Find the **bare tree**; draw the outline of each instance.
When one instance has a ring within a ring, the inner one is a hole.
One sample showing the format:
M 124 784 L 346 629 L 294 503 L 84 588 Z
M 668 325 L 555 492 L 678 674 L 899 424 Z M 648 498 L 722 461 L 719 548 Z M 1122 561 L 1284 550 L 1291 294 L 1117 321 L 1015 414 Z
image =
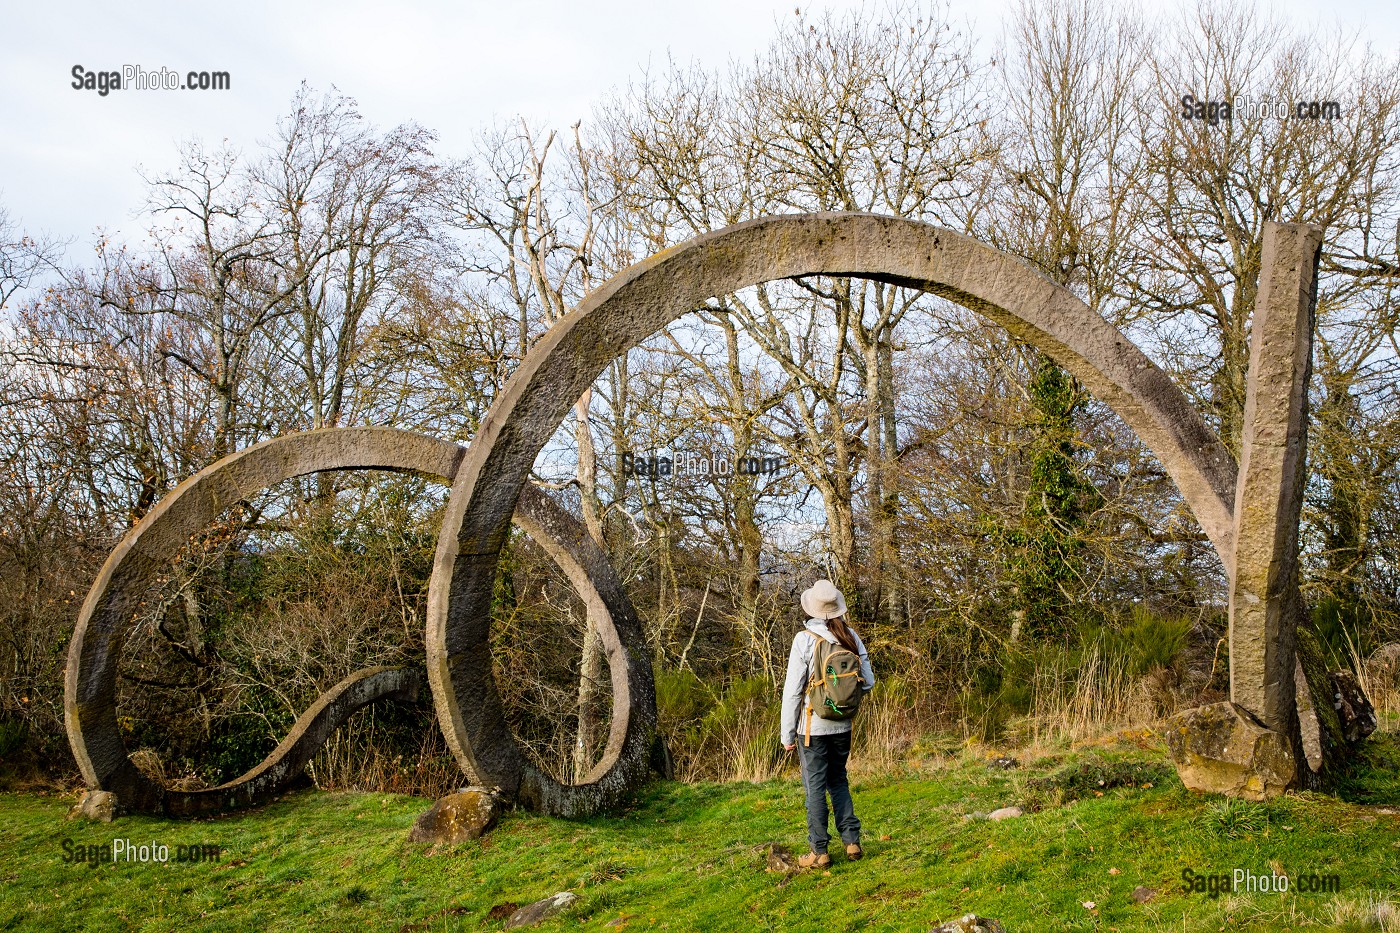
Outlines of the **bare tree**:
M 196 327 L 213 350 L 207 359 L 194 360 L 174 346 L 167 351 L 172 358 L 208 383 L 218 399 L 213 428 L 216 460 L 272 428 L 241 408 L 242 393 L 254 374 L 250 371 L 254 357 L 265 352 L 270 323 L 293 312 L 288 299 L 302 283 L 282 278 L 270 265 L 284 231 L 283 219 L 264 211 L 234 150 L 209 151 L 196 140 L 185 145 L 176 171 L 146 177 L 150 190 L 148 210 L 169 225 L 161 231 L 159 250 L 152 264 L 160 267 L 160 275 L 150 275 L 150 308 L 138 308 L 126 294 L 103 294 L 102 301 L 127 312 L 165 314 Z
M 1149 170 L 1135 196 L 1143 199 L 1146 212 L 1127 297 L 1149 310 L 1160 327 L 1175 323 L 1189 330 L 1204 349 L 1194 360 L 1194 384 L 1210 387 L 1202 400 L 1218 421 L 1222 438 L 1236 450 L 1245 394 L 1249 326 L 1258 284 L 1263 224 L 1270 220 L 1319 224 L 1330 231 L 1319 297 L 1319 324 L 1325 336 L 1337 316 L 1347 317 L 1352 297 L 1371 278 L 1392 268 L 1398 153 L 1393 142 L 1400 117 L 1400 65 L 1360 51 L 1340 36 L 1290 35 L 1281 23 L 1237 7 L 1217 9 L 1201 5 L 1154 47 L 1152 96 L 1145 102 L 1140 145 Z M 1308 102 L 1336 102 L 1341 111 L 1337 119 L 1293 119 L 1292 107 Z M 1196 119 L 1194 101 L 1233 104 L 1230 119 Z
M 659 82 L 645 82 L 613 105 L 605 118 L 622 150 L 615 174 L 630 180 L 628 205 L 645 221 L 645 238 L 659 248 L 678 239 L 764 213 L 795 210 L 873 210 L 965 227 L 979 200 L 972 173 L 994 147 L 985 131 L 985 104 L 975 87 L 973 58 L 966 37 L 952 30 L 938 13 L 903 4 L 875 22 L 858 16 L 799 19 L 786 26 L 764 56 L 723 76 L 673 67 Z M 854 499 L 862 480 L 874 530 L 866 614 L 902 619 L 904 608 L 891 517 L 897 509 L 898 438 L 892 345 L 894 330 L 919 297 L 889 286 L 840 280 L 757 287 L 752 294 L 723 296 L 707 312 L 732 317 L 786 381 L 785 403 L 755 425 L 763 438 L 784 450 L 822 497 L 835 573 L 848 584 L 860 580 Z
M 1366 577 L 1374 577 L 1372 524 L 1391 457 L 1371 444 L 1390 436 L 1387 394 L 1396 377 L 1394 345 L 1397 230 L 1400 220 L 1400 64 L 1340 34 L 1290 32 L 1280 21 L 1237 7 L 1214 9 L 1201 4 L 1190 11 L 1152 55 L 1153 90 L 1142 125 L 1142 147 L 1150 169 L 1140 189 L 1146 211 L 1125 296 L 1143 305 L 1184 382 L 1216 420 L 1223 440 L 1237 450 L 1245 395 L 1250 328 L 1262 256 L 1262 228 L 1269 221 L 1312 223 L 1326 228 L 1317 299 L 1316 440 L 1310 451 L 1309 505 L 1304 527 L 1305 560 L 1316 579 L 1303 581 L 1309 597 L 1338 599 L 1353 624 L 1374 616 L 1377 603 L 1362 596 Z M 1231 104 L 1212 121 L 1211 104 Z
M 7 209 L 0 205 L 0 310 L 4 310 L 16 293 L 28 287 L 43 273 L 55 269 L 61 244 L 54 240 L 46 238 L 35 238 L 22 231 Z
M 434 233 L 445 180 L 430 151 L 434 137 L 420 126 L 405 125 L 381 134 L 365 122 L 351 99 L 334 93 L 317 98 L 304 85 L 252 178 L 259 195 L 282 221 L 271 257 L 274 281 L 290 283 L 285 302 L 292 312 L 279 320 L 274 342 L 297 372 L 308 426 L 319 427 L 341 424 L 349 392 L 362 380 L 371 389 L 375 373 L 355 369 L 369 329 L 404 303 L 398 286 L 437 252 Z

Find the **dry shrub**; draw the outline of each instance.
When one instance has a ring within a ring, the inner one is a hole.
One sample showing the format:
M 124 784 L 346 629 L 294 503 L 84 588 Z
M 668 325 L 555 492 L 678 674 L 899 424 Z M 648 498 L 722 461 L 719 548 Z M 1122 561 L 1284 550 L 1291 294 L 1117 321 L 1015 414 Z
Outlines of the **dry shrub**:
M 661 670 L 657 672 L 658 727 L 673 755 L 676 778 L 683 781 L 762 781 L 778 776 L 787 766 L 778 741 L 780 707 L 778 689 L 767 677 L 738 678 L 719 691 L 689 670 Z
M 697 769 L 710 779 L 721 781 L 765 781 L 778 776 L 786 767 L 779 742 L 780 708 L 778 688 L 764 676 L 736 679 L 701 722 L 702 743 L 696 756 Z
M 134 767 L 145 777 L 163 786 L 165 782 L 165 770 L 163 761 L 157 751 L 148 747 L 142 747 L 131 753 L 129 757 Z
M 436 799 L 469 783 L 452 755 L 435 721 L 417 732 L 422 736 L 417 749 L 405 754 L 402 729 L 388 728 L 372 709 L 359 713 L 332 735 L 307 767 L 317 788 L 328 790 L 408 794 Z
M 1353 668 L 1357 671 L 1360 684 L 1371 700 L 1382 728 L 1395 728 L 1400 717 L 1400 643 L 1390 643 L 1379 648 L 1363 661 L 1358 655 L 1353 644 L 1352 649 Z
M 1330 920 L 1338 927 L 1347 929 L 1372 930 L 1387 933 L 1400 930 L 1400 906 L 1387 896 L 1367 893 L 1356 895 L 1336 895 L 1330 906 Z
M 851 770 L 858 773 L 887 773 L 898 770 L 907 760 L 914 742 L 933 726 L 930 704 L 919 702 L 915 682 L 897 675 L 877 680 L 876 688 L 865 699 L 853 724 L 853 743 L 851 759 Z
M 1033 676 L 1033 703 L 1026 724 L 1030 742 L 1064 740 L 1075 742 L 1099 735 L 1116 725 L 1127 724 L 1131 722 L 1136 685 L 1123 667 L 1110 663 L 1098 646 L 1092 646 L 1080 660 L 1065 656 L 1046 655 L 1048 662 L 1036 666 Z
M 1173 668 L 1159 667 L 1149 672 L 1136 680 L 1129 703 L 1129 722 L 1124 725 L 1131 726 L 1156 722 L 1174 715 L 1181 705 L 1182 677 Z
M 166 761 L 162 758 L 157 750 L 149 747 L 140 747 L 129 755 L 130 759 L 139 772 L 149 779 L 167 788 L 178 791 L 194 791 L 206 789 L 210 784 L 193 770 L 177 774 L 173 774 Z

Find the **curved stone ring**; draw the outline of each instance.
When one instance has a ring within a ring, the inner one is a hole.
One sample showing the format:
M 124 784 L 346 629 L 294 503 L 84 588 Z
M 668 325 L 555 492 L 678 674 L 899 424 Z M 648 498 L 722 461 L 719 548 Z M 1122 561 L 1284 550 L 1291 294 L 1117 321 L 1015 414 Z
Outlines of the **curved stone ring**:
M 230 782 L 205 790 L 176 792 L 144 776 L 131 762 L 118 728 L 116 709 L 117 665 L 133 613 L 133 601 L 191 536 L 229 506 L 273 484 L 289 478 L 327 470 L 364 469 L 420 472 L 451 483 L 466 450 L 457 444 L 391 428 L 333 428 L 280 437 L 232 454 L 189 478 L 159 502 L 114 548 L 85 600 L 70 646 L 65 681 L 65 718 L 70 745 L 86 782 L 91 788 L 113 792 L 122 810 L 180 816 L 245 807 L 266 801 L 295 782 L 327 737 L 355 711 L 379 699 L 410 700 L 418 694 L 419 673 L 407 668 L 374 667 L 352 675 L 320 697 L 297 721 L 288 735 L 262 763 Z M 597 614 L 602 601 L 569 545 L 544 536 L 554 532 L 567 540 L 583 535 L 577 521 L 532 487 L 522 499 L 522 525 L 538 540 L 578 589 L 600 634 L 611 634 L 610 620 Z

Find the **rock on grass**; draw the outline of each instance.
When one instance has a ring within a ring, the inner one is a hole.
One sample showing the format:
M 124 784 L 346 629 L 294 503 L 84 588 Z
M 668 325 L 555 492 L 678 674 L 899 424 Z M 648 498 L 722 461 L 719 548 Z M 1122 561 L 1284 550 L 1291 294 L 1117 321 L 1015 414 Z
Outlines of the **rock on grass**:
M 87 791 L 80 803 L 69 812 L 67 819 L 74 819 L 80 816 L 95 822 L 111 823 L 117 812 L 117 799 L 113 793 L 99 790 Z
M 516 910 L 507 920 L 502 929 L 512 929 L 533 926 L 563 911 L 577 900 L 577 895 L 565 890 Z
M 928 933 L 1006 933 L 1004 927 L 996 920 L 980 917 L 974 914 L 967 914 L 960 918 L 948 921 L 932 929 Z
M 483 789 L 468 789 L 438 799 L 431 808 L 417 819 L 409 834 L 409 841 L 413 843 L 434 843 L 455 844 L 478 838 L 495 825 L 498 809 L 491 794 Z

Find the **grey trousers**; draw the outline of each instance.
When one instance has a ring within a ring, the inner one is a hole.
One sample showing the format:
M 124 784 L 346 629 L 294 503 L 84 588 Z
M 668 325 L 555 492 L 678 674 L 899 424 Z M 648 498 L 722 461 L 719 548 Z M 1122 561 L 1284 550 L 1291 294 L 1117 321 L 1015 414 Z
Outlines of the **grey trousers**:
M 851 732 L 828 735 L 812 735 L 808 746 L 802 734 L 796 738 L 805 793 L 809 841 L 812 852 L 826 853 L 829 843 L 827 797 L 829 793 L 838 833 L 845 844 L 859 843 L 861 824 L 855 813 L 849 789 L 846 769 L 850 748 Z

